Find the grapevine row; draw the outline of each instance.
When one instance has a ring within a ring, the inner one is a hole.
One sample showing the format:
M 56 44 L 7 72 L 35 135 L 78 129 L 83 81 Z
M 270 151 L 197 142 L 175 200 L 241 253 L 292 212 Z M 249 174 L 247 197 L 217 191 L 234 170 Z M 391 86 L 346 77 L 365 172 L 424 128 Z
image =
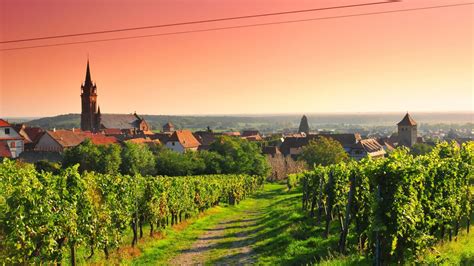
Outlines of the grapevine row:
M 424 156 L 413 157 L 406 148 L 397 149 L 387 158 L 379 160 L 366 159 L 359 162 L 342 163 L 325 167 L 316 166 L 314 170 L 290 176 L 289 187 L 294 187 L 296 183 L 300 184 L 303 191 L 302 204 L 304 209 L 321 224 L 325 226 L 324 236 L 329 237 L 331 224 L 336 222 L 339 229 L 339 243 L 338 248 L 341 253 L 347 252 L 348 243 L 359 250 L 374 258 L 374 264 L 379 265 L 403 262 L 420 254 L 423 250 L 439 241 L 457 236 L 463 223 L 468 233 L 471 220 L 473 203 L 470 188 L 470 181 L 473 177 L 474 157 L 474 143 L 468 143 L 460 147 L 456 144 L 443 142 L 437 145 L 431 153 Z
M 175 177 L 149 177 L 121 175 L 111 175 L 91 173 L 79 174 L 77 166 L 68 168 L 57 175 L 46 172 L 38 172 L 30 165 L 20 165 L 16 162 L 5 160 L 0 166 L 0 260 L 7 264 L 45 263 L 62 262 L 65 251 L 70 251 L 71 265 L 76 263 L 76 249 L 81 246 L 87 248 L 91 257 L 100 249 L 108 258 L 110 249 L 118 248 L 127 229 L 131 228 L 133 232 L 132 246 L 136 245 L 138 238 L 143 236 L 143 224 L 149 224 L 151 236 L 154 231 L 170 224 L 175 224 L 197 212 L 201 212 L 221 202 L 236 204 L 263 184 L 263 178 L 249 175 L 218 175 Z

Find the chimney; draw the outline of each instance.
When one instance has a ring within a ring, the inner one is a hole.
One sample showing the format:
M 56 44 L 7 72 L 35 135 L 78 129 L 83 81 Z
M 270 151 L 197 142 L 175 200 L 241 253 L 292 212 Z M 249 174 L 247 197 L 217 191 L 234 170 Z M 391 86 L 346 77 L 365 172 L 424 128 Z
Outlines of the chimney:
M 53 132 L 56 132 L 56 128 L 53 128 Z

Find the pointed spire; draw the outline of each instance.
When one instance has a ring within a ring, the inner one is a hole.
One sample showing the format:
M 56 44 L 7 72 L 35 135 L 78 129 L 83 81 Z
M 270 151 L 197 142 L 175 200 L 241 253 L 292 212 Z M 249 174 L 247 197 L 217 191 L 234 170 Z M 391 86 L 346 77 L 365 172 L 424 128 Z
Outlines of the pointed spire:
M 416 126 L 417 124 L 414 119 L 410 116 L 408 112 L 407 112 L 405 116 L 397 125 L 400 126 Z
M 98 111 L 96 112 L 100 115 L 101 114 L 100 107 L 99 105 L 98 107 Z
M 88 85 L 92 86 L 93 84 L 91 78 L 89 63 L 89 60 L 87 60 L 86 76 L 84 84 L 84 86 L 90 86 Z
M 301 121 L 299 127 L 298 133 L 304 133 L 309 134 L 309 129 L 310 131 L 308 121 L 306 115 L 302 115 L 304 116 L 301 119 Z

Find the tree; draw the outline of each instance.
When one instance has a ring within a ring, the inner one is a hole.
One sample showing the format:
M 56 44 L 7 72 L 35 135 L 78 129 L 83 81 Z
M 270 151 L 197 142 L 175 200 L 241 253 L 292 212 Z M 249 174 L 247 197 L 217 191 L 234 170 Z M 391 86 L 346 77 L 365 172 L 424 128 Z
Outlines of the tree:
M 122 174 L 134 175 L 136 174 L 147 175 L 151 175 L 155 174 L 155 158 L 153 154 L 147 146 L 143 144 L 138 144 L 129 142 L 125 142 L 121 153 L 122 163 L 120 168 Z
M 156 158 L 156 170 L 159 175 L 174 176 L 194 175 L 203 172 L 205 168 L 204 161 L 199 157 L 199 153 L 195 152 L 187 152 L 183 154 L 175 152 L 169 149 L 165 149 L 159 153 Z
M 87 139 L 79 145 L 65 151 L 63 162 L 63 167 L 66 168 L 78 164 L 80 165 L 79 170 L 81 173 L 85 171 L 92 171 L 105 174 L 115 174 L 119 173 L 120 167 L 122 160 L 120 156 L 121 150 L 120 146 L 115 144 L 105 145 L 95 145 L 88 139 Z
M 221 164 L 223 160 L 223 157 L 219 154 L 215 152 L 205 151 L 201 151 L 198 153 L 203 163 L 204 168 L 202 170 L 201 174 L 220 174 L 222 173 Z
M 260 150 L 256 144 L 243 139 L 226 136 L 220 136 L 210 147 L 210 151 L 219 154 L 222 158 L 220 165 L 222 173 L 238 173 L 263 176 L 267 176 L 270 169 L 265 157 L 261 154 Z
M 121 153 L 121 146 L 114 144 L 109 145 L 104 145 L 98 146 L 99 151 L 101 155 L 98 160 L 98 164 L 96 168 L 97 172 L 105 174 L 116 174 L 120 172 L 120 166 L 122 162 Z
M 433 149 L 433 147 L 427 144 L 423 143 L 418 143 L 414 145 L 410 148 L 410 153 L 415 156 L 424 155 L 430 153 Z
M 338 163 L 345 161 L 349 159 L 348 155 L 339 142 L 330 138 L 320 137 L 315 140 L 310 141 L 308 145 L 304 147 L 302 152 L 299 157 L 299 160 L 305 161 L 310 167 L 314 165 L 320 165 L 325 166 Z
M 64 152 L 63 167 L 65 168 L 79 164 L 79 170 L 81 173 L 85 171 L 97 171 L 98 165 L 99 165 L 100 153 L 98 146 L 94 145 L 88 138 L 80 144 L 70 149 L 68 149 Z

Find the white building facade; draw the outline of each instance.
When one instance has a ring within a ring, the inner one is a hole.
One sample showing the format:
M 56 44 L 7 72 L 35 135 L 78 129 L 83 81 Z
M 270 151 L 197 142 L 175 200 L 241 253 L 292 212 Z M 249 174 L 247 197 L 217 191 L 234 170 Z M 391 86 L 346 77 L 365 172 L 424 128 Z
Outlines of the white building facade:
M 21 136 L 7 121 L 0 119 L 0 143 L 7 146 L 11 155 L 11 158 L 17 158 L 24 150 L 24 140 Z

